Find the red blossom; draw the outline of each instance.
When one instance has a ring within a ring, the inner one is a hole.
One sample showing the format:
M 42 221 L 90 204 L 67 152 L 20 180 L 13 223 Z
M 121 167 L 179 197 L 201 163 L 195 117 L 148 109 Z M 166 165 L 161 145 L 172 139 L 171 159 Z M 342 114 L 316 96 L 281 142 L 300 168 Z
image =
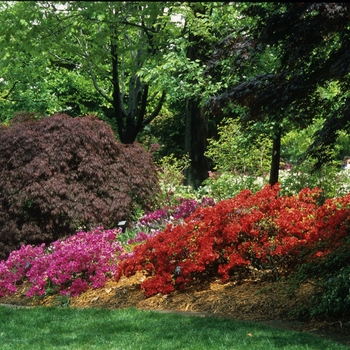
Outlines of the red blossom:
M 133 256 L 121 262 L 118 268 L 117 279 L 124 273 L 127 277 L 135 273 L 139 265 L 150 276 L 141 284 L 147 296 L 159 293 L 167 294 L 175 289 L 183 290 L 186 286 L 202 276 L 220 278 L 223 282 L 228 281 L 237 269 L 249 271 L 249 266 L 258 269 L 272 269 L 280 273 L 290 273 L 296 265 L 311 259 L 329 254 L 333 248 L 341 245 L 347 234 L 350 223 L 350 196 L 326 201 L 324 205 L 317 207 L 317 199 L 320 194 L 320 189 L 303 189 L 297 196 L 279 196 L 279 185 L 272 187 L 268 185 L 260 191 L 254 194 L 248 190 L 243 191 L 233 198 L 221 201 L 212 207 L 199 208 L 181 224 L 167 227 L 155 237 L 151 237 L 143 244 L 136 248 Z

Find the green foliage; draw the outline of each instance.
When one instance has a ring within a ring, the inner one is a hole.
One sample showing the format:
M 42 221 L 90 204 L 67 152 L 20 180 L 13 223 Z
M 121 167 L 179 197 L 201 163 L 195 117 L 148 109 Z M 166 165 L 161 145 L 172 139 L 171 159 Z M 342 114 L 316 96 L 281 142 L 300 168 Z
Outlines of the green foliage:
M 185 169 L 189 166 L 190 162 L 188 157 L 189 156 L 185 155 L 181 158 L 176 158 L 173 153 L 171 155 L 162 157 L 157 163 L 158 166 L 159 182 L 161 190 L 161 193 L 159 197 L 159 202 L 163 205 L 173 205 L 177 203 L 178 198 L 196 198 L 196 192 L 189 186 L 183 186 L 184 177 L 184 173 Z
M 313 140 L 314 133 L 321 129 L 324 119 L 320 118 L 315 120 L 310 125 L 305 128 L 299 129 L 293 129 L 288 132 L 282 136 L 281 141 L 281 154 L 282 158 L 293 164 L 297 164 L 305 153 Z
M 340 131 L 338 135 L 337 140 L 334 146 L 337 159 L 342 160 L 345 156 L 349 156 L 350 154 L 350 135 L 347 133 L 343 131 Z
M 206 153 L 214 162 L 216 171 L 210 174 L 209 178 L 204 181 L 201 190 L 218 199 L 230 198 L 243 189 L 248 188 L 254 192 L 260 189 L 267 181 L 271 148 L 271 141 L 262 134 L 264 127 L 260 123 L 256 123 L 247 131 L 242 131 L 237 119 L 225 119 L 218 127 L 218 139 L 209 139 L 209 144 Z M 281 193 L 285 195 L 292 195 L 298 193 L 304 188 L 312 188 L 317 187 L 322 189 L 321 202 L 328 198 L 336 197 L 347 194 L 350 187 L 349 171 L 341 171 L 341 162 L 336 160 L 329 162 L 319 169 L 314 169 L 315 160 L 307 158 L 300 164 L 300 160 L 311 143 L 313 134 L 322 127 L 323 119 L 318 119 L 310 126 L 302 130 L 292 130 L 281 139 L 283 161 L 292 165 L 291 169 L 285 170 L 281 169 L 279 173 L 279 182 L 281 186 Z M 330 158 L 337 159 L 345 148 L 340 142 L 347 140 L 346 135 L 339 139 L 338 147 L 332 151 Z
M 140 71 L 140 76 L 147 82 L 151 82 L 161 90 L 166 90 L 169 101 L 174 102 L 190 99 L 198 101 L 202 106 L 212 96 L 225 89 L 236 79 L 236 72 L 232 72 L 230 61 L 221 62 L 220 67 L 216 67 L 215 71 L 210 70 L 212 63 L 211 53 L 216 49 L 216 45 L 222 41 L 225 37 L 242 28 L 250 21 L 241 16 L 240 11 L 247 6 L 243 3 L 230 4 L 211 2 L 183 3 L 179 6 L 173 3 L 170 7 L 175 16 L 172 20 L 177 24 L 172 29 L 167 44 L 167 51 L 163 53 L 162 60 L 147 62 Z
M 312 123 L 315 118 L 323 118 L 324 122 L 321 129 L 317 131 L 307 151 L 312 158 L 317 159 L 316 166 L 318 167 L 328 161 L 333 154 L 328 153 L 333 147 L 340 130 L 348 131 L 349 125 L 349 69 L 348 62 L 349 40 L 349 18 L 343 15 L 350 10 L 349 4 L 343 2 L 340 6 L 334 3 L 294 3 L 252 3 L 241 13 L 252 19 L 252 24 L 242 36 L 235 35 L 217 59 L 226 58 L 234 53 L 232 63 L 233 71 L 257 67 L 256 62 L 263 63 L 270 52 L 277 58 L 275 65 L 268 65 L 268 70 L 250 69 L 253 74 L 242 76 L 239 82 L 231 86 L 221 95 L 212 97 L 212 107 L 217 110 L 228 104 L 235 103 L 247 107 L 245 121 L 263 121 L 267 126 L 274 121 L 286 133 L 292 128 L 301 129 Z M 236 59 L 240 54 L 245 59 Z
M 209 139 L 209 143 L 205 155 L 213 160 L 216 170 L 221 171 L 230 171 L 237 174 L 241 174 L 259 176 L 266 174 L 269 170 L 269 164 L 272 145 L 271 140 L 266 137 L 262 134 L 256 133 L 254 130 L 250 132 L 245 132 L 240 129 L 239 121 L 236 119 L 225 119 L 218 127 L 218 131 L 219 139 Z
M 219 90 L 225 87 L 222 82 L 214 82 L 204 74 L 206 67 L 198 58 L 194 61 L 186 57 L 185 51 L 180 54 L 171 50 L 162 57 L 165 59 L 165 64 L 155 63 L 153 67 L 146 67 L 139 73 L 145 82 L 152 82 L 169 93 L 172 100 L 191 98 L 198 99 L 202 104 L 205 102 L 214 94 Z M 184 46 L 181 42 L 184 39 L 181 39 L 179 44 L 175 41 L 174 46 Z
M 49 34 L 44 31 L 49 29 L 43 25 L 43 13 L 47 11 L 46 16 L 50 12 L 48 4 L 32 2 L 17 2 L 9 3 L 0 10 L 0 19 L 3 24 L 0 34 L 2 46 L 0 52 L 1 62 L 0 73 L 1 77 L 0 82 L 0 121 L 5 122 L 12 118 L 16 112 L 24 110 L 28 112 L 40 113 L 44 115 L 51 115 L 58 112 L 66 112 L 73 116 L 79 116 L 91 113 L 100 113 L 104 101 L 95 89 L 90 77 L 82 68 L 75 56 L 68 57 L 67 53 L 62 56 L 54 52 L 56 45 L 54 38 L 58 33 L 57 28 Z M 66 46 L 65 38 L 61 38 L 60 46 Z M 57 17 L 63 13 L 58 11 Z
M 348 237 L 342 246 L 334 250 L 327 256 L 318 260 L 307 263 L 301 265 L 295 273 L 288 279 L 294 287 L 306 282 L 311 282 L 315 287 L 315 293 L 312 299 L 311 308 L 302 310 L 303 316 L 341 316 L 350 312 L 350 296 L 349 292 L 350 286 L 350 241 Z M 300 314 L 301 310 L 296 310 L 296 314 Z
M 169 108 L 163 107 L 159 115 L 148 125 L 144 129 L 138 137 L 138 141 L 142 143 L 147 149 L 152 149 L 154 144 L 158 144 L 159 148 L 153 155 L 156 161 L 165 156 L 170 156 L 172 153 L 176 158 L 180 158 L 184 155 L 185 133 L 185 122 L 183 114 L 183 103 L 179 102 L 180 103 L 172 104 Z
M 74 116 L 88 113 L 101 114 L 117 123 L 120 140 L 125 143 L 132 143 L 140 131 L 157 115 L 164 100 L 163 92 L 153 88 L 152 84 L 142 82 L 137 72 L 149 60 L 158 61 L 161 57 L 161 47 L 165 46 L 168 33 L 166 28 L 174 25 L 164 11 L 165 4 L 134 2 L 123 3 L 113 2 L 65 2 L 57 3 L 28 1 L 30 2 L 11 2 L 0 9 L 0 19 L 3 24 L 0 34 L 1 41 L 0 56 L 2 63 L 0 70 L 0 98 L 4 99 L 4 108 L 0 112 L 1 120 L 11 117 L 14 110 L 38 111 L 44 114 L 64 112 Z
M 338 316 L 341 315 L 348 314 L 350 310 L 350 266 L 346 266 L 337 271 L 333 271 L 333 277 L 329 277 L 327 280 L 323 280 L 322 287 L 322 292 L 314 297 L 313 301 L 315 305 L 311 308 L 310 313 L 311 316 L 320 315 Z

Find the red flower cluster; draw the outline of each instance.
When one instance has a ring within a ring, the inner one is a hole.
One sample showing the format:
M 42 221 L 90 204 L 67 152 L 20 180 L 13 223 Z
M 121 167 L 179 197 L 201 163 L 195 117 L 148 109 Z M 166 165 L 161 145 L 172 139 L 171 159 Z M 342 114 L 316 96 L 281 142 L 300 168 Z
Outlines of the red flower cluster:
M 260 270 L 269 269 L 287 273 L 291 271 L 298 263 L 323 256 L 341 244 L 343 238 L 347 235 L 350 217 L 350 196 L 326 201 L 324 205 L 318 207 L 316 201 L 320 193 L 317 188 L 313 190 L 304 189 L 296 196 L 279 196 L 279 184 L 272 187 L 268 185 L 255 194 L 246 189 L 232 199 L 224 200 L 212 207 L 199 208 L 181 224 L 176 226 L 169 225 L 160 233 L 135 248 L 134 254 L 119 264 L 116 276 L 117 281 L 122 275 L 130 276 L 141 270 L 146 272 L 150 277 L 143 282 L 142 287 L 148 297 L 158 293 L 168 294 L 176 288 L 182 289 L 196 278 L 202 275 L 220 276 L 224 283 L 238 269 L 247 269 L 249 265 Z

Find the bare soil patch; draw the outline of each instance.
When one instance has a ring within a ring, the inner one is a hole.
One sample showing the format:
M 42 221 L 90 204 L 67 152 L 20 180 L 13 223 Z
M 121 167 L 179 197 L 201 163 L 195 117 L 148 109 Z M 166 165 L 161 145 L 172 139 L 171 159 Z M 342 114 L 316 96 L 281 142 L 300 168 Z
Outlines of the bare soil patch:
M 314 291 L 312 284 L 304 284 L 292 294 L 288 290 L 288 285 L 283 282 L 276 282 L 246 281 L 240 284 L 229 282 L 224 284 L 219 281 L 214 281 L 197 284 L 188 288 L 183 292 L 176 291 L 168 295 L 157 295 L 146 298 L 140 285 L 145 277 L 141 274 L 128 278 L 123 278 L 118 282 L 111 280 L 102 288 L 88 291 L 77 297 L 68 299 L 58 296 L 28 299 L 24 294 L 25 287 L 13 296 L 0 298 L 0 304 L 16 306 L 65 306 L 69 303 L 69 307 L 84 308 L 102 308 L 115 309 L 132 307 L 163 312 L 174 312 L 189 315 L 227 317 L 237 320 L 252 321 L 275 327 L 297 331 L 314 333 L 319 336 L 329 338 L 350 346 L 350 315 L 341 319 L 323 319 L 301 320 L 293 316 L 293 312 L 299 309 L 303 305 L 308 306 Z

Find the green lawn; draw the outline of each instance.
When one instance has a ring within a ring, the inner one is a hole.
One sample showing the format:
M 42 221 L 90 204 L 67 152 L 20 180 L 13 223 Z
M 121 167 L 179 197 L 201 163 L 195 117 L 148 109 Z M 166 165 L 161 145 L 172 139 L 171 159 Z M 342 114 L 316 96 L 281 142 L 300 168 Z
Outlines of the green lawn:
M 238 322 L 228 319 L 210 317 L 184 316 L 176 314 L 166 314 L 149 311 L 141 311 L 134 309 L 116 310 L 94 309 L 84 309 L 44 307 L 28 308 L 14 308 L 0 307 L 0 349 L 24 349 L 28 350 L 43 349 L 80 349 L 84 350 L 95 349 L 116 349 L 124 350 L 133 349 L 157 350 L 164 349 L 168 350 L 183 349 L 214 350 L 224 349 L 247 350 L 264 349 L 296 349 L 320 350 L 333 349 L 349 349 L 349 347 L 308 334 L 275 329 L 255 323 L 243 322 Z

